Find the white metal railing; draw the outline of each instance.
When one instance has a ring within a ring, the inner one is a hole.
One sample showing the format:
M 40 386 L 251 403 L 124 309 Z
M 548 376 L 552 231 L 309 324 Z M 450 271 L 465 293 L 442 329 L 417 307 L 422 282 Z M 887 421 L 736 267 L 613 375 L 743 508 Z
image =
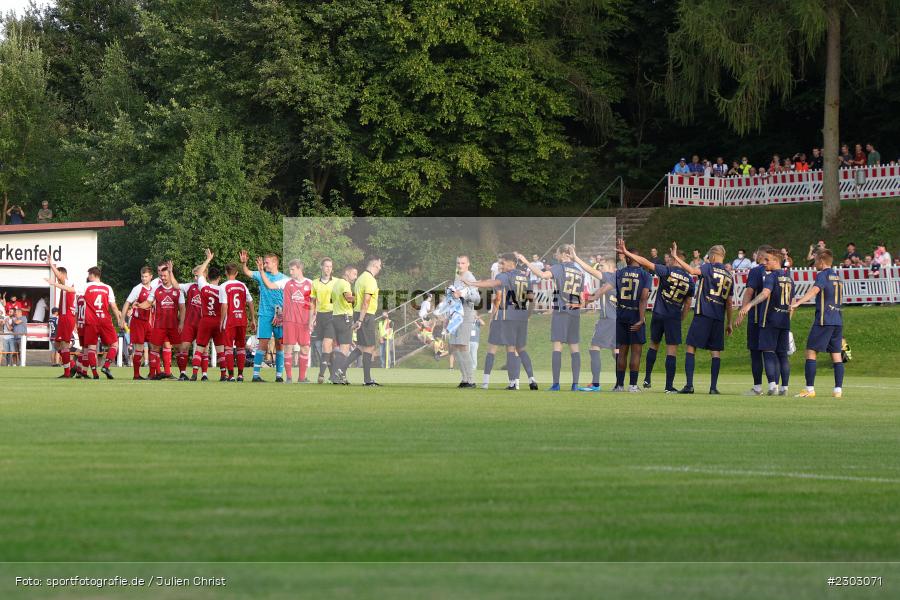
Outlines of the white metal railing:
M 763 175 L 728 177 L 709 177 L 680 174 L 668 174 L 667 201 L 669 206 L 740 206 L 815 202 L 822 201 L 823 171 L 817 170 L 804 172 L 782 172 Z M 840 169 L 839 174 L 840 195 L 842 200 L 900 197 L 900 165 L 878 166 Z

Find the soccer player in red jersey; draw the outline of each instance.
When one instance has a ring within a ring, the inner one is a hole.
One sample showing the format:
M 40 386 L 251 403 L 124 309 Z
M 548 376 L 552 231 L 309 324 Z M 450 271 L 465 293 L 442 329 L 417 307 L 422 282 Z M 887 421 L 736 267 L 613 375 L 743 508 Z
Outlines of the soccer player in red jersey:
M 219 297 L 221 316 L 220 328 L 224 333 L 224 348 L 226 365 L 229 375 L 228 381 L 235 381 L 234 374 L 235 353 L 237 353 L 238 382 L 242 382 L 246 358 L 245 344 L 249 316 L 250 330 L 256 328 L 255 315 L 248 305 L 253 304 L 253 299 L 248 289 L 244 283 L 237 280 L 238 266 L 231 262 L 225 267 L 226 282 L 220 286 Z
M 209 362 L 208 345 L 211 339 L 217 353 L 217 360 L 220 371 L 220 381 L 227 381 L 226 361 L 224 345 L 225 334 L 221 327 L 222 319 L 221 303 L 219 299 L 221 274 L 218 268 L 213 266 L 208 268 L 207 272 L 200 274 L 198 278 L 198 284 L 200 288 L 201 310 L 201 317 L 197 328 L 196 350 L 192 361 L 193 373 L 191 377 L 192 382 L 197 379 L 198 369 L 202 371 L 201 381 L 208 381 L 207 371 Z
M 57 305 L 59 309 L 57 328 L 54 342 L 58 352 L 60 353 L 61 361 L 64 366 L 64 373 L 58 378 L 68 378 L 74 375 L 73 371 L 74 361 L 71 356 L 70 351 L 72 337 L 75 329 L 77 312 L 76 294 L 61 289 Z M 57 281 L 66 285 L 67 277 L 67 270 L 63 267 L 56 267 L 49 261 L 50 267 Z
M 183 328 L 185 316 L 185 300 L 184 295 L 174 277 L 173 270 L 168 266 L 160 271 L 160 284 L 154 288 L 149 297 L 137 306 L 143 309 L 154 308 L 154 314 L 153 325 L 149 335 L 150 351 L 150 379 L 164 379 L 168 376 L 160 371 L 160 350 L 167 341 L 174 346 L 180 343 L 179 331 Z M 182 379 L 187 379 L 186 375 L 182 374 Z
M 132 289 L 123 306 L 122 312 L 128 317 L 130 312 L 130 339 L 132 350 L 133 380 L 145 380 L 140 374 L 140 370 L 143 360 L 145 342 L 149 342 L 149 335 L 151 328 L 151 310 L 141 308 L 137 305 L 146 302 L 154 289 L 152 278 L 154 273 L 148 265 L 141 269 L 141 282 Z
M 76 294 L 76 330 L 77 336 L 80 346 L 77 353 L 72 355 L 72 363 L 71 368 L 75 369 L 75 378 L 88 378 L 86 369 L 88 364 L 87 353 L 84 343 L 85 313 L 85 306 L 84 297 Z
M 293 378 L 293 364 L 297 364 L 299 368 L 297 383 L 305 382 L 309 358 L 313 305 L 311 298 L 313 286 L 311 281 L 303 276 L 304 263 L 298 259 L 289 262 L 289 278 L 272 281 L 267 277 L 262 258 L 257 258 L 257 266 L 263 282 L 268 289 L 283 289 L 283 344 L 286 350 L 285 361 L 286 383 L 291 383 Z M 295 352 L 295 347 L 299 347 L 299 352 Z
M 181 343 L 178 348 L 177 359 L 181 380 L 187 380 L 186 370 L 191 348 L 197 336 L 197 330 L 201 317 L 201 309 L 200 286 L 198 282 L 199 274 L 205 273 L 213 257 L 211 250 L 207 248 L 205 252 L 206 256 L 205 261 L 193 269 L 194 282 L 178 285 L 185 296 L 185 315 L 184 324 L 179 334 Z
M 109 347 L 102 370 L 108 379 L 114 379 L 109 368 L 118 351 L 118 337 L 112 322 L 111 313 L 115 314 L 120 327 L 124 327 L 124 319 L 115 302 L 114 292 L 111 287 L 101 282 L 101 270 L 97 267 L 90 267 L 86 284 L 77 284 L 77 288 L 47 279 L 50 285 L 67 292 L 76 293 L 84 297 L 85 315 L 85 325 L 82 346 L 87 349 L 88 359 L 94 379 L 99 379 L 97 368 L 97 356 L 98 340 Z M 54 265 L 50 262 L 50 268 L 57 272 Z

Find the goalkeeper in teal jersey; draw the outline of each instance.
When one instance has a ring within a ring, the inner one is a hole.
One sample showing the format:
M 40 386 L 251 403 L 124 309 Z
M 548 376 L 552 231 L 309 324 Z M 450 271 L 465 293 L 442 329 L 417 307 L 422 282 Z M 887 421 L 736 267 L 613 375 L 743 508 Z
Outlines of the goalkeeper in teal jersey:
M 258 344 L 254 359 L 252 382 L 263 382 L 260 371 L 268 344 L 268 340 L 274 336 L 275 340 L 276 360 L 276 383 L 284 382 L 284 353 L 282 345 L 282 332 L 281 317 L 283 309 L 283 292 L 280 288 L 269 289 L 262 280 L 259 271 L 251 271 L 247 265 L 249 254 L 245 249 L 240 251 L 240 260 L 244 275 L 256 281 L 259 288 L 258 328 L 257 332 Z M 273 283 L 288 277 L 279 271 L 279 257 L 273 253 L 267 253 L 263 259 L 264 267 L 268 279 Z

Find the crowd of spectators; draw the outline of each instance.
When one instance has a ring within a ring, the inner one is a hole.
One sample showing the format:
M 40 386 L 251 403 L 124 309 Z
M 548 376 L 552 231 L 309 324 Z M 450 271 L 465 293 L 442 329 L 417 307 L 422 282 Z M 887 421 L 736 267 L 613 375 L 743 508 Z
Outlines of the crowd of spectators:
M 774 154 L 768 161 L 755 167 L 745 155 L 739 160 L 733 160 L 729 166 L 721 155 L 713 162 L 705 157 L 701 160 L 698 154 L 693 155 L 689 163 L 684 156 L 674 166 L 670 173 L 714 177 L 750 176 L 787 172 L 803 172 L 823 169 L 823 150 L 813 147 L 809 155 L 803 152 L 782 158 L 779 154 Z M 863 149 L 863 144 L 856 144 L 852 152 L 847 144 L 842 144 L 839 156 L 840 168 L 852 168 L 882 165 L 881 155 L 872 144 L 868 142 Z M 899 160 L 891 160 L 889 165 L 897 165 Z
M 5 224 L 14 225 L 18 225 L 25 224 L 26 220 L 26 211 L 18 204 L 13 204 L 7 208 L 5 215 Z M 41 201 L 41 207 L 36 214 L 36 222 L 40 224 L 45 223 L 49 223 L 53 221 L 53 210 L 51 209 L 47 200 Z

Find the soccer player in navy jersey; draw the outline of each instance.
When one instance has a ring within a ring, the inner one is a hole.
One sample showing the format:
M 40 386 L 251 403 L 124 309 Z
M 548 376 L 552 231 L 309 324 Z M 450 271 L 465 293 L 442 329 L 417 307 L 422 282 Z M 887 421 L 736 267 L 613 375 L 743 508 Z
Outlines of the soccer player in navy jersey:
M 815 317 L 807 340 L 805 369 L 806 387 L 796 397 L 814 398 L 816 394 L 814 387 L 816 372 L 816 357 L 818 352 L 827 352 L 831 355 L 834 374 L 834 385 L 833 396 L 841 399 L 844 373 L 844 366 L 841 355 L 842 341 L 842 301 L 843 297 L 842 278 L 832 267 L 833 255 L 829 249 L 823 249 L 816 254 L 815 265 L 818 272 L 813 287 L 801 297 L 795 298 L 791 306 L 794 309 L 815 298 Z
M 555 286 L 551 324 L 551 339 L 553 347 L 552 364 L 553 384 L 548 391 L 560 391 L 561 352 L 563 343 L 569 345 L 571 355 L 572 391 L 577 391 L 580 372 L 580 319 L 581 297 L 584 279 L 584 271 L 572 260 L 575 253 L 574 245 L 564 244 L 557 249 L 556 256 L 558 263 L 553 265 L 547 270 L 540 270 L 529 262 L 521 253 L 515 253 L 516 258 L 525 265 L 540 279 L 553 279 Z
M 751 372 L 753 380 L 753 386 L 747 394 L 757 396 L 762 394 L 763 354 L 759 347 L 759 326 L 756 316 L 757 311 L 753 311 L 748 314 L 747 331 L 747 347 L 750 353 L 751 363 Z M 762 291 L 766 269 L 762 258 L 774 252 L 773 248 L 767 245 L 763 245 L 758 248 L 755 256 L 758 264 L 749 271 L 747 281 L 742 300 L 742 305 L 746 305 Z
M 726 255 L 725 248 L 721 245 L 716 245 L 710 248 L 707 255 L 708 261 L 699 267 L 690 267 L 678 254 L 677 244 L 673 242 L 670 254 L 677 265 L 692 275 L 698 277 L 697 289 L 695 295 L 695 315 L 690 326 L 686 341 L 685 369 L 686 384 L 678 393 L 694 394 L 693 379 L 695 367 L 695 354 L 697 347 L 711 351 L 711 371 L 710 394 L 719 394 L 717 383 L 720 367 L 720 355 L 724 348 L 725 334 L 731 335 L 732 329 L 732 304 L 733 282 L 731 274 L 723 264 Z
M 736 322 L 737 326 L 755 308 L 757 322 L 759 327 L 758 336 L 758 347 L 763 353 L 765 371 L 769 386 L 768 395 L 787 395 L 790 372 L 790 365 L 788 356 L 793 292 L 793 280 L 781 267 L 783 257 L 770 252 L 756 257 L 766 269 L 762 290 L 756 297 L 742 306 Z M 781 387 L 777 386 L 780 378 Z
M 639 266 L 637 262 L 622 251 L 624 244 L 620 239 L 619 251 L 626 256 L 627 266 L 617 270 L 615 276 L 617 304 L 616 329 L 616 343 L 618 349 L 616 371 L 616 384 L 612 391 L 617 392 L 625 391 L 624 384 L 626 367 L 630 368 L 628 392 L 640 392 L 638 385 L 640 362 L 643 346 L 646 342 L 645 316 L 652 280 L 650 274 Z
M 588 302 L 598 301 L 598 318 L 591 341 L 590 350 L 592 381 L 590 386 L 579 387 L 577 391 L 594 392 L 600 392 L 601 354 L 601 349 L 609 349 L 616 353 L 616 311 L 613 299 L 615 292 L 615 276 L 613 264 L 609 261 L 597 265 L 602 271 L 591 266 L 575 254 L 573 249 L 572 259 L 588 274 L 596 278 L 600 285 L 588 298 Z
M 518 390 L 520 370 L 523 366 L 529 378 L 529 386 L 531 390 L 537 390 L 538 386 L 534 378 L 531 360 L 526 350 L 529 311 L 528 302 L 533 296 L 528 274 L 517 266 L 517 258 L 514 254 L 503 253 L 499 260 L 501 270 L 493 279 L 480 281 L 463 281 L 465 285 L 480 288 L 496 289 L 500 292 L 499 304 L 491 325 L 492 331 L 496 326 L 501 344 L 506 346 L 507 354 L 508 390 Z
M 619 251 L 628 258 L 650 271 L 654 271 L 659 278 L 659 285 L 652 313 L 650 347 L 647 351 L 644 384 L 644 388 L 651 388 L 651 376 L 659 347 L 664 335 L 666 340 L 666 376 L 665 393 L 678 393 L 674 385 L 674 378 L 677 367 L 677 351 L 682 342 L 682 321 L 691 307 L 690 299 L 694 294 L 695 287 L 691 276 L 683 269 L 677 266 L 670 255 L 666 253 L 664 265 L 660 265 L 627 250 L 623 241 L 620 240 Z

